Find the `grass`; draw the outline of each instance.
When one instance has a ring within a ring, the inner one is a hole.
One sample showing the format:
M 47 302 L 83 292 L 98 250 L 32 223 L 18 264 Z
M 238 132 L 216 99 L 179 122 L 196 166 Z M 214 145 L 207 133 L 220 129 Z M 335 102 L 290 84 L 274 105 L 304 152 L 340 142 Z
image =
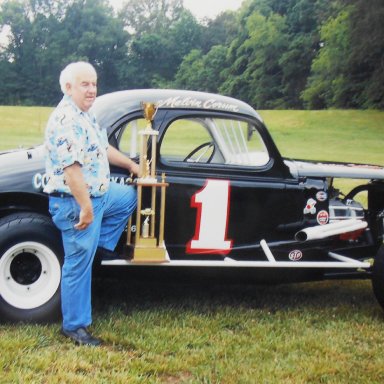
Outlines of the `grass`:
M 42 143 L 44 136 L 45 125 L 52 110 L 52 108 L 46 107 L 24 107 L 0 106 L 0 131 L 1 135 L 0 150 L 7 149 L 11 149 L 21 147 L 28 148 L 28 147 Z
M 384 329 L 383 313 L 374 300 L 369 281 L 341 282 L 324 282 L 270 287 L 247 285 L 229 285 L 173 284 L 169 282 L 129 282 L 115 279 L 94 282 L 94 332 L 105 340 L 105 345 L 100 348 L 76 347 L 59 335 L 59 324 L 47 325 L 0 325 L 0 366 L 2 383 L 232 383 L 382 383 L 384 379 L 383 333 Z
M 0 383 L 221 383 L 225 384 L 252 383 L 290 384 L 313 383 L 382 383 L 384 379 L 384 314 L 374 298 L 369 281 L 334 281 L 274 286 L 185 283 L 178 284 L 171 281 L 134 281 L 128 278 L 99 280 L 94 281 L 94 320 L 92 331 L 106 341 L 102 348 L 76 347 L 59 334 L 60 324 L 38 325 L 0 324 Z M 260 111 L 283 155 L 289 157 L 384 164 L 383 144 L 384 140 L 384 112 L 367 111 Z M 1 149 L 32 145 L 41 142 L 49 108 L 0 107 Z
M 312 111 L 282 111 L 260 111 L 262 116 L 283 156 L 300 159 L 353 162 L 358 163 L 384 164 L 384 154 L 382 147 L 384 140 L 384 111 L 336 110 Z
M 380 164 L 384 164 L 384 154 L 382 147 L 384 140 L 384 112 L 380 111 L 336 110 L 314 111 L 269 111 L 265 110 L 260 113 L 282 155 L 291 158 Z M 46 107 L 10 107 L 0 106 L 0 131 L 1 137 L 0 150 L 21 147 L 27 147 L 41 143 L 43 139 L 45 126 L 52 108 Z M 188 141 L 189 137 L 183 138 Z

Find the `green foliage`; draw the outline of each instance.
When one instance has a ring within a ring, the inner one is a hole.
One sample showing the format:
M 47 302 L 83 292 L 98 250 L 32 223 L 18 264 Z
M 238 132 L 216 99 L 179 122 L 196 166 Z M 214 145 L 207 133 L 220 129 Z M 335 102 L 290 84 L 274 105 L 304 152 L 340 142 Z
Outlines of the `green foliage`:
M 312 65 L 313 76 L 309 78 L 309 87 L 303 94 L 303 99 L 308 103 L 311 108 L 328 107 L 334 106 L 337 107 L 347 106 L 351 107 L 354 105 L 347 105 L 352 84 L 347 81 L 346 76 L 348 65 L 348 58 L 351 47 L 350 36 L 350 10 L 346 9 L 341 11 L 336 18 L 331 18 L 321 29 L 322 48 Z M 318 105 L 313 101 L 317 101 Z
M 267 17 L 257 13 L 253 13 L 247 20 L 247 26 L 249 37 L 243 44 L 243 51 L 251 53 L 248 65 L 244 74 L 250 84 L 249 91 L 250 102 L 258 108 L 278 108 L 284 106 L 283 95 L 281 91 L 282 73 L 282 69 L 279 63 L 279 59 L 287 48 L 288 42 L 286 34 L 286 21 L 284 16 L 274 13 Z
M 351 75 L 350 80 L 358 90 L 357 95 L 355 95 L 357 105 L 367 108 L 384 108 L 384 93 L 383 89 L 384 79 L 384 73 L 383 69 L 384 55 L 383 41 L 384 31 L 384 3 L 380 0 L 372 0 L 368 2 L 360 0 L 353 0 L 352 4 L 356 3 L 351 12 L 351 36 L 352 46 L 349 63 L 351 70 Z
M 4 60 L 0 62 L 6 71 L 0 73 L 0 103 L 49 105 L 58 102 L 60 95 L 58 76 L 63 66 L 73 60 L 83 59 L 92 62 L 100 72 L 105 74 L 100 80 L 100 88 L 105 92 L 116 88 L 118 84 L 117 69 L 120 60 L 125 54 L 127 35 L 121 22 L 113 17 L 112 9 L 106 0 L 87 1 L 83 0 L 54 2 L 49 0 L 35 1 L 25 1 L 7 0 L 2 5 L 2 16 L 3 24 L 9 25 L 11 29 L 10 41 L 8 47 L 3 53 Z
M 190 14 L 184 14 L 181 19 L 174 23 L 167 32 L 161 33 L 143 34 L 132 38 L 130 45 L 130 55 L 125 58 L 122 64 L 123 68 L 120 77 L 122 84 L 129 84 L 129 88 L 136 88 L 155 87 L 159 83 L 165 83 L 165 85 L 172 80 L 185 54 L 187 54 L 200 38 L 200 32 L 196 22 L 192 20 Z
M 109 92 L 116 89 L 119 85 L 119 77 L 118 68 L 125 55 L 128 38 L 128 34 L 123 28 L 123 23 L 118 19 L 113 16 L 112 8 L 108 4 L 108 0 L 102 0 L 86 1 L 84 0 L 75 2 L 72 7 L 68 7 L 65 18 L 61 24 L 63 32 L 62 37 L 63 40 L 59 41 L 60 45 L 64 47 L 64 57 L 70 58 L 70 60 L 66 59 L 65 65 L 71 60 L 85 59 L 95 65 L 98 72 L 103 74 L 99 80 L 99 87 L 102 93 Z
M 384 27 L 382 22 L 384 15 L 384 2 L 375 0 L 368 2 L 359 0 L 355 1 L 349 1 L 345 0 L 340 3 L 336 14 L 321 27 L 321 35 L 322 47 L 312 64 L 312 73 L 308 81 L 308 86 L 302 95 L 305 103 L 311 108 L 343 107 L 352 108 L 358 107 L 373 108 L 384 108 L 384 94 L 382 85 L 384 78 L 382 67 L 382 62 L 384 58 L 384 47 L 383 43 Z
M 174 87 L 179 88 L 205 91 L 208 92 L 216 92 L 224 80 L 222 68 L 225 68 L 226 64 L 227 49 L 223 46 L 219 45 L 211 48 L 211 50 L 204 56 L 200 50 L 193 50 L 186 56 L 180 66 L 175 78 Z
M 209 51 L 213 46 L 221 45 L 227 47 L 228 47 L 237 36 L 238 24 L 238 18 L 236 12 L 227 11 L 218 15 L 215 19 L 208 21 L 208 22 L 204 30 L 204 38 L 202 42 L 202 51 L 205 53 Z
M 258 108 L 302 108 L 301 92 L 305 89 L 312 61 L 315 56 L 318 39 L 318 28 L 322 21 L 328 14 L 324 7 L 325 1 L 294 0 L 285 2 L 277 1 L 254 0 L 245 2 L 240 12 L 239 32 L 236 39 L 232 42 L 229 52 L 227 75 L 225 83 L 219 88 L 220 92 L 236 96 L 249 102 Z
M 382 0 L 246 0 L 237 12 L 226 11 L 212 20 L 197 21 L 190 11 L 185 9 L 182 0 L 127 0 L 117 15 L 107 0 L 3 0 L 0 4 L 0 29 L 5 26 L 10 30 L 8 46 L 0 49 L 0 104 L 55 105 L 61 96 L 57 79 L 62 67 L 72 60 L 87 60 L 96 66 L 99 74 L 99 93 L 128 88 L 159 87 L 177 87 L 223 93 L 242 99 L 258 108 L 384 108 L 383 72 L 384 48 L 384 4 Z
M 161 0 L 157 1 L 149 0 L 127 0 L 120 12 L 120 17 L 124 22 L 125 25 L 130 29 L 132 34 L 139 36 L 146 34 L 152 34 L 166 30 L 179 19 L 184 11 L 181 0 Z

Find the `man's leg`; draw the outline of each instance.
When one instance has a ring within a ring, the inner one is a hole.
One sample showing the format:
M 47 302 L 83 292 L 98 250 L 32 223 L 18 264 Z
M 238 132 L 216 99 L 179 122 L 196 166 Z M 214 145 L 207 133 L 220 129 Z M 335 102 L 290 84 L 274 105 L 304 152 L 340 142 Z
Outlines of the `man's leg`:
M 122 185 L 115 183 L 111 183 L 107 195 L 101 227 L 99 243 L 100 247 L 113 251 L 125 227 L 137 204 L 136 191 L 134 187 L 130 186 Z
M 91 309 L 91 278 L 93 258 L 96 250 L 94 246 L 95 233 L 88 228 L 84 231 L 79 231 L 75 229 L 67 231 L 63 234 L 63 241 L 65 252 L 65 258 L 62 270 L 61 295 L 62 304 L 63 329 L 71 331 L 82 327 L 86 327 L 91 324 L 92 320 Z
M 53 220 L 61 231 L 65 253 L 64 264 L 62 268 L 61 294 L 63 322 L 63 329 L 67 331 L 73 331 L 82 327 L 86 327 L 91 324 L 92 320 L 91 301 L 91 289 L 92 265 L 100 232 L 100 226 L 102 215 L 102 198 L 93 199 L 94 215 L 94 221 L 86 230 L 75 230 L 74 225 L 78 222 L 79 214 L 79 207 L 73 198 L 53 198 L 50 202 L 50 209 Z

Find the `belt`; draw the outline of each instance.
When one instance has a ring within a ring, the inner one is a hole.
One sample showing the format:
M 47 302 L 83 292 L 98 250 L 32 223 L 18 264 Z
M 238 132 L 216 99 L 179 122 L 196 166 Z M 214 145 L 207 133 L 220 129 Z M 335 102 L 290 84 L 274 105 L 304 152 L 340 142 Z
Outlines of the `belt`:
M 63 198 L 73 198 L 75 197 L 71 194 L 63 192 L 53 192 L 48 194 L 50 195 L 48 196 Z M 95 198 L 100 197 L 102 196 L 96 196 L 90 195 L 90 198 Z
M 49 194 L 49 196 L 63 198 L 68 198 L 72 197 L 73 199 L 73 195 L 72 195 L 68 193 L 62 192 L 53 192 Z

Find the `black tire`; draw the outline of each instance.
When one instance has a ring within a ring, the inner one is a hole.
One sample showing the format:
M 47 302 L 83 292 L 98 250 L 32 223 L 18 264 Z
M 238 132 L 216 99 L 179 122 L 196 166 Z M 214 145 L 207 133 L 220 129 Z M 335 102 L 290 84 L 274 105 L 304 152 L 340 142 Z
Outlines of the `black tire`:
M 5 217 L 0 220 L 0 319 L 10 321 L 37 322 L 47 322 L 57 320 L 60 313 L 60 293 L 61 267 L 63 259 L 63 253 L 61 237 L 60 233 L 48 217 L 37 213 L 17 213 Z
M 381 246 L 375 258 L 373 267 L 372 280 L 372 285 L 374 294 L 377 300 L 384 310 L 384 246 Z

